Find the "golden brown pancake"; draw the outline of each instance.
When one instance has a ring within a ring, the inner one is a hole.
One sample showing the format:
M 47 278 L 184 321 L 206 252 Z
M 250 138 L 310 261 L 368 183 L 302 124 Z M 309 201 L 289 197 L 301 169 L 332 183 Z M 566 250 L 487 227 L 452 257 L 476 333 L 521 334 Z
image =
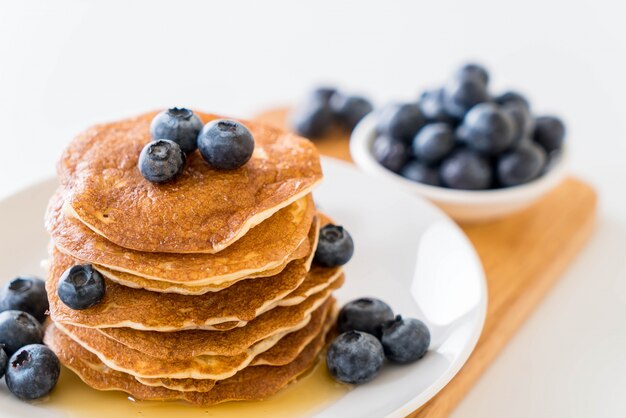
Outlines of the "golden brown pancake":
M 126 273 L 117 272 L 95 264 L 95 268 L 111 280 L 127 287 L 140 288 L 155 292 L 176 293 L 187 295 L 197 295 L 217 291 L 229 287 L 233 283 L 226 282 L 216 285 L 192 286 L 184 284 L 177 284 L 160 281 L 155 281 Z M 317 246 L 317 242 L 319 229 L 319 225 L 323 226 L 331 222 L 330 218 L 323 214 L 318 212 L 316 218 L 319 224 L 312 226 L 309 232 L 309 240 L 304 242 L 290 257 L 295 260 L 307 256 L 309 257 L 309 268 Z M 285 266 L 281 266 L 272 273 L 268 271 L 263 272 L 263 275 L 269 276 L 278 274 Z
M 300 330 L 288 334 L 281 338 L 279 342 L 268 350 L 257 355 L 250 364 L 250 366 L 261 365 L 280 366 L 288 364 L 296 358 L 312 340 L 313 341 L 322 331 L 325 335 L 334 324 L 336 316 L 333 307 L 330 307 L 323 321 L 319 320 L 314 312 L 311 320 L 307 326 Z M 173 390 L 205 392 L 212 389 L 216 381 L 207 379 L 182 379 L 160 378 L 145 378 L 135 377 L 141 383 L 150 386 L 162 386 Z
M 46 331 L 45 342 L 57 355 L 62 363 L 77 374 L 88 385 L 99 390 L 119 390 L 127 393 L 139 400 L 172 400 L 179 399 L 196 404 L 207 405 L 236 400 L 262 400 L 276 393 L 285 386 L 314 365 L 317 358 L 325 343 L 325 335 L 320 334 L 289 364 L 282 366 L 260 366 L 248 367 L 228 379 L 221 381 L 210 390 L 206 392 L 187 392 L 171 390 L 166 388 L 147 386 L 140 383 L 131 375 L 119 372 L 109 368 L 100 361 L 97 356 L 84 349 L 53 326 Z
M 227 378 L 249 365 L 256 356 L 268 350 L 278 344 L 283 337 L 289 333 L 304 329 L 312 322 L 313 334 L 319 334 L 321 328 L 334 301 L 331 298 L 307 316 L 293 328 L 267 337 L 254 343 L 240 353 L 232 356 L 212 355 L 190 356 L 184 359 L 165 357 L 153 357 L 124 346 L 98 332 L 97 330 L 56 323 L 55 326 L 89 351 L 97 355 L 100 360 L 109 367 L 136 377 L 148 378 L 203 379 L 222 380 Z
M 208 284 L 195 286 L 185 284 L 151 280 L 143 277 L 128 273 L 121 272 L 109 269 L 99 265 L 94 265 L 94 268 L 112 281 L 127 287 L 145 289 L 149 291 L 161 293 L 176 293 L 184 295 L 201 295 L 210 292 L 218 292 L 235 284 L 242 280 L 240 279 L 228 282 L 228 281 L 217 284 Z M 249 276 L 244 279 L 251 279 L 261 277 L 275 276 L 281 272 L 291 262 L 305 257 L 310 253 L 311 247 L 307 239 L 281 264 L 275 268 L 256 273 Z
M 170 389 L 175 391 L 190 392 L 207 392 L 213 389 L 213 388 L 218 381 L 209 379 L 182 379 L 160 378 L 135 378 L 138 382 L 144 385 L 152 387 L 160 387 Z
M 316 265 L 313 265 L 308 273 L 304 282 L 293 291 L 275 304 L 275 306 L 283 307 L 296 305 L 303 302 L 309 297 L 317 293 L 324 291 L 331 286 L 336 290 L 337 280 L 343 282 L 343 273 L 341 267 L 328 268 Z
M 161 358 L 182 359 L 202 355 L 215 355 L 234 356 L 244 351 L 253 344 L 270 336 L 289 331 L 306 321 L 307 316 L 321 305 L 329 298 L 332 291 L 342 285 L 343 275 L 327 289 L 313 295 L 298 305 L 274 308 L 251 321 L 245 326 L 225 331 L 216 331 L 194 330 L 171 332 L 141 331 L 125 328 L 117 328 L 97 329 L 97 331 L 119 342 L 125 346 L 151 356 Z
M 65 215 L 62 209 L 64 194 L 60 191 L 51 199 L 47 214 L 47 227 L 57 248 L 64 253 L 86 262 L 154 280 L 198 286 L 226 283 L 230 285 L 243 278 L 262 277 L 268 273 L 274 273 L 276 268 L 286 265 L 291 256 L 307 238 L 315 213 L 313 201 L 309 195 L 281 210 L 262 224 L 250 230 L 246 237 L 217 254 L 182 254 L 148 253 L 124 249 L 94 233 L 79 222 Z
M 306 346 L 322 332 L 326 334 L 335 326 L 337 313 L 334 299 L 331 304 L 329 304 L 324 321 L 321 325 L 315 325 L 317 331 L 313 332 L 307 332 L 303 329 L 286 335 L 275 345 L 268 350 L 256 356 L 250 364 L 252 366 L 266 365 L 277 366 L 285 365 L 293 361 Z M 314 317 L 311 321 L 307 327 L 314 323 Z
M 103 299 L 95 306 L 82 310 L 71 309 L 60 300 L 57 293 L 59 279 L 63 272 L 80 261 L 53 249 L 46 287 L 50 304 L 50 316 L 53 321 L 73 325 L 95 328 L 128 327 L 140 330 L 173 331 L 189 329 L 215 329 L 215 325 L 221 324 L 220 330 L 229 329 L 244 325 L 249 321 L 277 306 L 286 306 L 300 303 L 313 294 L 322 291 L 340 277 L 341 268 L 324 268 L 317 266 L 307 273 L 308 259 L 295 260 L 276 276 L 241 281 L 224 290 L 196 296 L 157 293 L 144 290 L 125 287 L 111 281 L 104 277 L 106 291 Z
M 233 170 L 217 170 L 210 167 L 197 151 L 188 155 L 186 167 L 178 178 L 168 184 L 154 184 L 143 178 L 137 167 L 139 154 L 144 146 L 151 141 L 150 124 L 157 111 L 133 118 L 95 126 L 75 138 L 66 149 L 58 166 L 59 177 L 64 185 L 71 190 L 68 196 L 68 204 L 79 219 L 92 230 L 121 247 L 147 252 L 196 253 L 215 253 L 224 249 L 245 235 L 248 230 L 309 193 L 322 179 L 319 155 L 315 147 L 309 140 L 251 121 L 242 121 L 252 133 L 255 141 L 255 149 L 251 158 L 243 167 Z M 197 112 L 204 123 L 221 117 Z

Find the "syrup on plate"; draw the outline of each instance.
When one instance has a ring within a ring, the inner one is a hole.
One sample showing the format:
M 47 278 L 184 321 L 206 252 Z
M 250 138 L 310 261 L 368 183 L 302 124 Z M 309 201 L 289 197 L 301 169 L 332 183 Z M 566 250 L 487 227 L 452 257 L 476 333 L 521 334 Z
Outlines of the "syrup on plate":
M 330 377 L 323 361 L 319 361 L 313 369 L 273 397 L 263 401 L 245 402 L 229 402 L 207 407 L 201 407 L 178 402 L 133 401 L 127 394 L 117 391 L 98 391 L 91 388 L 81 381 L 71 370 L 63 368 L 59 382 L 47 401 L 41 404 L 42 408 L 54 410 L 64 416 L 72 418 L 110 418 L 143 417 L 165 418 L 180 417 L 191 418 L 200 417 L 204 418 L 213 417 L 227 418 L 266 417 L 280 418 L 285 417 L 302 417 L 309 416 L 326 408 L 346 393 L 350 388 L 336 382 Z

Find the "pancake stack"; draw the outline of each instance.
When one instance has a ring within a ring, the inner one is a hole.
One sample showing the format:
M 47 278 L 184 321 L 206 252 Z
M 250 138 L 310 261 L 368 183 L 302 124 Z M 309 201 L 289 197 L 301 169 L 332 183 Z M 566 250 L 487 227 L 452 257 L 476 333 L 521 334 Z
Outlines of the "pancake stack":
M 317 266 L 313 261 L 320 228 L 331 221 L 316 210 L 310 191 L 322 181 L 319 154 L 308 140 L 252 122 L 244 122 L 255 138 L 255 150 L 251 160 L 238 170 L 222 171 L 210 168 L 197 152 L 189 154 L 184 172 L 175 181 L 162 185 L 147 182 L 137 168 L 138 155 L 150 139 L 150 123 L 156 112 L 135 118 L 93 127 L 77 137 L 65 151 L 58 166 L 60 188 L 51 199 L 45 220 L 51 239 L 47 287 L 52 322 L 47 328 L 45 342 L 56 352 L 63 364 L 78 374 L 85 383 L 99 390 L 122 390 L 137 399 L 152 400 L 180 399 L 205 405 L 234 400 L 257 400 L 271 396 L 310 368 L 316 361 L 334 321 L 334 300 L 331 293 L 344 282 L 342 269 Z M 78 264 L 91 264 L 104 278 L 106 289 L 104 298 L 92 308 L 77 311 L 63 304 L 57 293 L 59 279 L 68 268 Z M 198 114 L 204 124 L 218 116 Z

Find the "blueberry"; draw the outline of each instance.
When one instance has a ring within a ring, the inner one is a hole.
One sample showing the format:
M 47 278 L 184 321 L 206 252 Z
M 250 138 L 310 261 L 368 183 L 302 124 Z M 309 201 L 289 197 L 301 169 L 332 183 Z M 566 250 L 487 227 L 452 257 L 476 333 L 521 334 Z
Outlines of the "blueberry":
M 397 104 L 386 106 L 380 113 L 377 125 L 377 133 L 388 136 L 392 138 L 406 143 L 410 143 L 416 134 L 426 121 L 418 105 L 411 103 Z
M 427 327 L 422 321 L 412 318 L 403 318 L 399 315 L 395 319 L 383 325 L 381 340 L 385 355 L 391 361 L 396 363 L 405 364 L 413 362 L 423 357 L 427 351 L 430 343 L 430 333 Z
M 315 262 L 320 265 L 327 267 L 334 267 L 346 264 L 352 257 L 354 250 L 354 244 L 351 236 L 347 230 L 340 226 L 330 224 L 321 228 L 317 247 L 314 258 Z
M 31 315 L 22 311 L 10 310 L 0 313 L 0 347 L 3 347 L 7 355 L 10 356 L 20 348 L 30 344 L 42 343 L 43 331 L 41 324 Z
M 201 154 L 206 161 L 214 168 L 228 170 L 240 168 L 250 159 L 253 153 L 255 144 L 251 133 L 245 125 L 233 120 L 215 120 L 204 126 L 198 137 L 198 146 Z
M 413 154 L 421 161 L 428 164 L 435 164 L 439 162 L 451 152 L 455 146 L 455 140 L 454 133 L 449 125 L 445 123 L 433 123 L 425 126 L 420 130 L 414 139 L 412 146 Z
M 337 94 L 337 89 L 333 87 L 323 86 L 316 88 L 310 93 L 309 97 L 314 100 L 318 99 L 324 101 L 328 103 L 335 94 Z
M 0 380 L 4 375 L 5 373 L 8 360 L 8 357 L 6 353 L 2 347 L 0 347 Z
M 328 349 L 326 358 L 328 370 L 333 377 L 340 382 L 352 384 L 361 384 L 372 380 L 380 371 L 382 367 L 384 359 L 384 350 L 379 340 L 370 334 L 358 331 L 348 331 L 335 338 Z
M 105 284 L 102 275 L 89 264 L 75 265 L 69 268 L 64 272 L 59 280 L 57 293 L 63 303 L 72 309 L 81 310 L 92 307 L 99 303 L 103 298 L 105 294 Z
M 330 99 L 330 107 L 336 119 L 350 131 L 355 127 L 360 120 L 373 110 L 372 104 L 366 99 L 359 96 L 344 96 L 336 94 Z
M 444 94 L 443 89 L 433 90 L 425 91 L 420 98 L 418 104 L 423 115 L 428 121 L 435 122 L 444 122 L 452 124 L 457 120 L 446 112 L 444 104 Z
M 489 188 L 492 182 L 492 170 L 488 160 L 479 154 L 469 150 L 459 150 L 443 161 L 440 170 L 440 176 L 443 183 L 447 186 L 455 189 L 478 190 Z
M 411 160 L 401 169 L 400 174 L 407 179 L 417 182 L 434 186 L 441 186 L 438 169 L 427 165 L 426 165 L 416 160 Z
M 5 284 L 0 291 L 0 312 L 7 310 L 15 310 L 24 311 L 31 314 L 40 322 L 44 322 L 49 306 L 44 280 L 34 277 L 18 277 Z
M 513 145 L 515 130 L 515 123 L 512 117 L 499 106 L 492 103 L 482 103 L 472 108 L 467 114 L 458 132 L 462 139 L 470 148 L 483 153 L 495 155 L 505 150 Z
M 339 314 L 337 320 L 338 332 L 344 332 L 354 330 L 365 332 L 379 337 L 381 326 L 394 318 L 394 314 L 391 308 L 384 302 L 378 299 L 366 297 L 354 300 L 344 305 Z
M 465 146 L 467 145 L 467 141 L 468 131 L 469 131 L 467 127 L 462 124 L 460 124 L 455 130 L 455 137 L 457 141 L 458 144 Z
M 487 85 L 489 81 L 489 75 L 487 70 L 482 66 L 478 64 L 474 63 L 467 63 L 458 69 L 455 74 L 455 77 L 463 79 L 470 78 L 476 78 L 480 80 L 483 84 Z
M 533 139 L 539 144 L 548 152 L 560 149 L 562 145 L 565 134 L 565 127 L 563 123 L 559 118 L 551 116 L 544 116 L 535 118 L 535 125 Z
M 164 183 L 172 180 L 182 173 L 186 160 L 185 155 L 177 143 L 164 139 L 160 139 L 147 144 L 143 149 L 139 157 L 138 166 L 143 177 L 147 180 L 154 183 Z
M 521 102 L 510 102 L 501 106 L 501 109 L 507 114 L 508 114 L 513 122 L 514 127 L 513 140 L 513 144 L 517 144 L 524 139 L 529 137 L 531 134 L 533 126 L 533 119 L 528 107 L 524 106 Z
M 375 140 L 372 146 L 372 153 L 377 162 L 386 168 L 394 172 L 399 172 L 409 157 L 407 147 L 403 142 L 394 139 L 388 136 L 378 136 Z
M 465 77 L 454 77 L 445 85 L 443 93 L 443 100 L 445 111 L 449 114 L 457 118 L 463 118 L 468 111 L 477 104 L 487 101 L 489 97 L 487 90 L 486 84 L 481 77 L 475 75 L 471 77 L 468 72 Z
M 526 183 L 536 178 L 542 171 L 546 163 L 547 158 L 546 153 L 540 146 L 532 143 L 528 143 L 518 147 L 513 150 L 502 155 L 497 162 L 497 172 L 499 181 L 501 185 L 507 187 L 514 186 Z
M 529 102 L 526 97 L 517 92 L 512 91 L 508 91 L 494 98 L 494 102 L 502 106 L 514 103 L 524 106 L 528 110 L 530 110 L 530 106 Z
M 190 110 L 185 108 L 174 107 L 161 112 L 155 116 L 151 123 L 150 130 L 153 140 L 167 139 L 177 143 L 183 152 L 188 153 L 192 152 L 197 149 L 197 137 L 203 125 L 199 117 Z
M 309 138 L 316 138 L 324 136 L 328 131 L 332 124 L 333 120 L 333 115 L 328 101 L 318 98 L 314 98 L 298 106 L 291 115 L 291 124 L 295 132 L 302 136 Z
M 40 344 L 32 344 L 21 348 L 9 359 L 6 375 L 6 383 L 8 388 L 13 394 L 19 398 L 28 400 L 37 399 L 46 396 L 53 389 L 57 382 L 60 374 L 60 363 L 54 352 L 44 345 Z

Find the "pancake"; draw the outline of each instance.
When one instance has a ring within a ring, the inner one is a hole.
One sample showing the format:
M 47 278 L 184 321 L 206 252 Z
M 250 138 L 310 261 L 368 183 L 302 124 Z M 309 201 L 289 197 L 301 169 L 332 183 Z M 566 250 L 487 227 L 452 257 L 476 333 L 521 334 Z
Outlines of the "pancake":
M 176 293 L 187 295 L 197 295 L 217 291 L 230 286 L 232 283 L 227 282 L 216 285 L 192 286 L 151 280 L 126 273 L 117 272 L 95 264 L 95 268 L 112 281 L 128 287 L 141 288 L 155 292 Z M 309 241 L 306 241 L 290 256 L 296 259 L 304 257 L 308 254 L 311 260 L 317 245 L 318 234 L 315 235 L 315 241 L 311 240 L 313 228 L 309 231 Z M 316 217 L 319 221 L 319 225 L 323 226 L 331 222 L 327 216 L 318 212 Z M 265 275 L 274 275 L 279 273 L 284 267 L 284 266 L 277 269 L 275 273 L 271 274 L 267 271 L 262 273 Z M 305 248 L 304 244 L 310 242 L 310 247 Z M 318 232 L 319 226 L 314 230 Z
M 182 379 L 160 378 L 135 378 L 138 382 L 144 385 L 152 387 L 158 387 L 170 389 L 175 391 L 188 392 L 207 392 L 213 389 L 217 382 L 216 380 L 206 379 Z
M 247 367 L 232 377 L 221 381 L 207 392 L 188 392 L 172 390 L 162 387 L 154 387 L 141 384 L 132 376 L 109 368 L 100 361 L 98 357 L 83 348 L 53 326 L 50 326 L 45 335 L 44 341 L 58 356 L 62 364 L 72 370 L 88 385 L 99 390 L 119 390 L 127 393 L 137 400 L 181 400 L 200 405 L 208 405 L 237 400 L 261 400 L 273 395 L 314 365 L 325 343 L 325 335 L 320 334 L 289 364 L 282 366 L 261 366 Z
M 152 280 L 131 274 L 112 270 L 102 266 L 93 264 L 95 269 L 112 281 L 124 286 L 134 288 L 138 288 L 160 293 L 176 293 L 184 295 L 201 295 L 210 292 L 217 292 L 229 287 L 237 283 L 242 279 L 238 279 L 231 281 L 222 282 L 218 284 L 191 285 Z M 307 256 L 310 252 L 311 248 L 309 243 L 306 239 L 282 264 L 275 268 L 256 273 L 244 278 L 243 279 L 250 279 L 260 277 L 274 276 L 280 273 L 291 262 Z
M 110 328 L 93 330 L 119 342 L 123 345 L 148 355 L 159 358 L 184 359 L 201 355 L 215 355 L 234 356 L 244 351 L 255 343 L 270 336 L 289 331 L 303 323 L 310 314 L 327 300 L 334 289 L 340 287 L 343 282 L 343 275 L 329 287 L 329 288 L 308 298 L 300 304 L 292 306 L 275 308 L 249 322 L 246 326 L 232 329 L 227 331 L 216 331 L 194 330 L 171 332 L 141 331 L 125 328 Z
M 71 190 L 68 196 L 68 203 L 78 219 L 95 232 L 121 247 L 146 252 L 195 253 L 216 253 L 223 250 L 245 235 L 251 228 L 267 219 L 279 210 L 304 197 L 323 179 L 318 152 L 309 140 L 251 121 L 242 121 L 254 136 L 255 148 L 252 157 L 243 167 L 233 170 L 217 170 L 210 167 L 197 151 L 188 155 L 186 167 L 178 178 L 168 184 L 154 184 L 143 178 L 137 167 L 138 158 L 144 146 L 151 141 L 150 124 L 157 112 L 152 112 L 130 119 L 94 126 L 74 139 L 64 152 L 57 169 L 62 184 Z M 206 123 L 221 117 L 215 115 L 196 113 Z
M 168 357 L 153 357 L 124 346 L 100 333 L 96 330 L 56 323 L 55 326 L 89 351 L 97 355 L 100 360 L 109 367 L 136 377 L 147 378 L 201 379 L 222 380 L 232 376 L 236 373 L 249 365 L 256 356 L 268 350 L 278 344 L 283 337 L 289 333 L 304 329 L 310 324 L 313 324 L 308 333 L 301 334 L 300 338 L 306 338 L 308 334 L 318 335 L 334 301 L 329 299 L 295 326 L 296 328 L 272 335 L 262 340 L 256 342 L 242 352 L 232 356 L 214 355 L 206 355 L 190 356 L 184 359 L 180 359 Z
M 201 295 L 210 292 L 217 292 L 229 287 L 241 280 L 241 278 L 231 281 L 221 282 L 216 284 L 192 285 L 151 280 L 144 277 L 138 276 L 128 273 L 112 270 L 102 266 L 94 264 L 94 268 L 112 281 L 127 287 L 145 289 L 153 292 L 164 293 L 176 293 L 184 295 Z M 261 277 L 274 276 L 278 274 L 291 262 L 305 257 L 311 254 L 312 247 L 309 240 L 305 240 L 300 245 L 295 252 L 289 255 L 285 262 L 275 268 L 255 273 L 243 279 L 249 279 Z M 310 231 L 310 234 L 314 231 Z
M 250 364 L 250 366 L 261 365 L 281 366 L 289 363 L 295 359 L 309 343 L 315 339 L 321 333 L 326 334 L 333 325 L 336 317 L 333 307 L 329 307 L 322 321 L 317 318 L 315 313 L 307 326 L 300 330 L 288 334 L 281 338 L 279 342 L 268 350 L 257 355 Z M 212 389 L 216 381 L 208 379 L 182 379 L 160 378 L 155 379 L 135 377 L 141 383 L 150 386 L 162 386 L 173 390 L 206 392 Z
M 209 379 L 180 379 L 160 378 L 152 379 L 148 378 L 136 377 L 136 380 L 143 385 L 150 386 L 157 388 L 159 387 L 174 390 L 181 392 L 207 392 L 214 388 L 218 381 Z
M 249 321 L 277 306 L 287 306 L 299 304 L 308 297 L 325 289 L 341 276 L 341 268 L 324 268 L 317 266 L 307 273 L 308 259 L 303 259 L 292 262 L 289 266 L 276 276 L 241 281 L 223 291 L 196 296 L 158 293 L 125 287 L 104 278 L 106 291 L 103 299 L 95 306 L 82 310 L 71 309 L 60 300 L 57 292 L 59 279 L 65 270 L 80 262 L 53 249 L 46 287 L 50 304 L 49 312 L 53 321 L 67 324 L 93 328 L 127 327 L 140 330 L 171 331 L 190 329 L 218 329 L 223 330 L 245 325 Z
M 292 255 L 302 243 L 306 241 L 315 213 L 314 204 L 310 194 L 281 210 L 262 224 L 252 229 L 245 237 L 218 254 L 182 254 L 148 253 L 124 249 L 99 236 L 79 222 L 65 215 L 62 209 L 64 196 L 62 191 L 58 191 L 56 195 L 51 199 L 47 213 L 46 224 L 54 243 L 61 252 L 90 263 L 154 280 L 198 286 L 233 283 L 244 278 L 261 277 L 277 273 L 274 269 L 286 265 Z

